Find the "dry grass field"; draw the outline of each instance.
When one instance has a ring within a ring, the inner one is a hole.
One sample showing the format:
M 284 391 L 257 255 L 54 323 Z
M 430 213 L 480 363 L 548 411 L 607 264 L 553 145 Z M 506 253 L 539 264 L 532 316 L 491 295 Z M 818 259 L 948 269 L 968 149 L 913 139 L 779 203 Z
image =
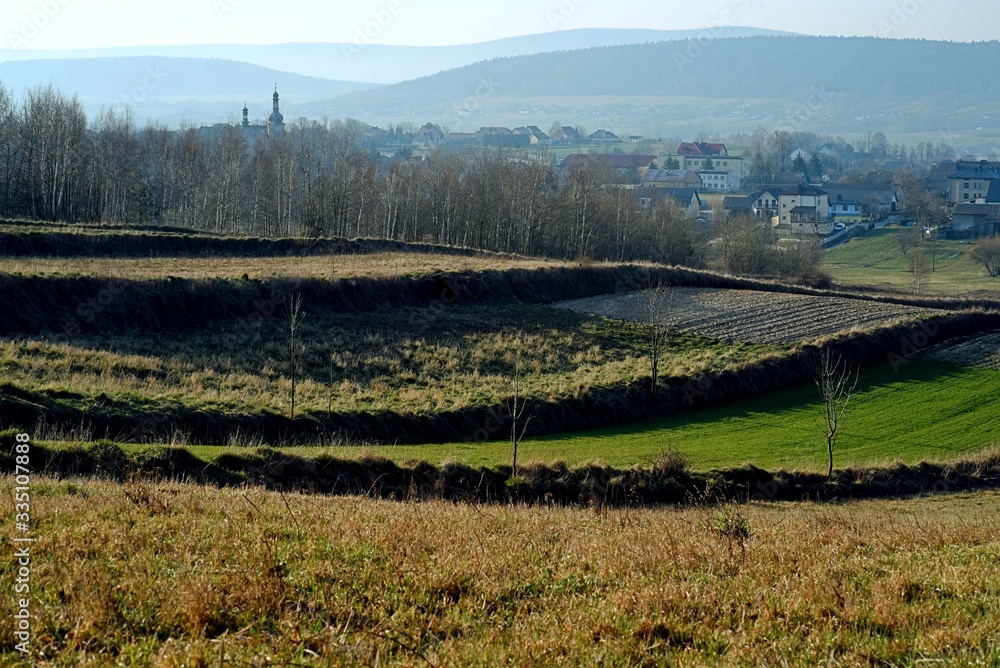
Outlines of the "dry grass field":
M 625 509 L 456 505 L 436 502 L 396 503 L 348 497 L 281 495 L 252 488 L 219 490 L 182 484 L 36 479 L 32 487 L 33 536 L 31 571 L 32 649 L 35 665 L 257 666 L 395 665 L 638 666 L 770 665 L 805 666 L 998 665 L 997 629 L 1000 625 L 1000 494 L 994 492 L 842 504 L 695 505 L 678 509 Z M 3 663 L 15 663 L 10 595 L 0 601 L 0 647 Z M 0 562 L 0 587 L 11 592 L 17 565 L 9 556 Z M 2 494 L 0 513 L 12 518 L 12 494 Z
M 296 403 L 299 411 L 394 411 L 425 414 L 500 403 L 509 395 L 511 379 L 520 368 L 528 396 L 546 399 L 580 395 L 595 387 L 611 387 L 639 382 L 649 370 L 638 328 L 549 307 L 520 304 L 491 304 L 440 312 L 427 309 L 395 309 L 373 313 L 329 315 L 306 313 L 299 335 L 300 356 Z M 77 336 L 71 344 L 34 339 L 0 339 L 0 368 L 6 382 L 72 401 L 74 396 L 84 403 L 109 399 L 143 407 L 175 403 L 225 411 L 288 413 L 290 401 L 286 323 L 276 316 L 253 326 L 229 323 L 195 332 L 167 332 L 154 335 Z M 678 376 L 720 369 L 770 353 L 766 346 L 728 345 L 696 335 L 680 334 L 673 336 L 662 369 Z
M 810 339 L 856 328 L 864 328 L 905 318 L 913 319 L 936 311 L 902 305 L 836 297 L 814 296 L 742 290 L 671 287 L 664 314 L 669 326 L 718 339 L 771 344 L 779 344 Z M 648 300 L 643 291 L 624 295 L 612 295 L 559 302 L 556 306 L 612 318 L 641 321 L 646 317 L 643 306 Z
M 503 270 L 574 266 L 572 263 L 530 258 L 521 258 L 487 254 L 470 256 L 438 255 L 427 253 L 376 253 L 359 255 L 324 255 L 249 257 L 215 256 L 124 258 L 94 258 L 88 257 L 54 258 L 24 257 L 0 258 L 0 273 L 34 275 L 82 275 L 124 279 L 155 279 L 170 276 L 186 279 L 221 278 L 237 279 L 245 275 L 254 279 L 283 278 L 309 278 L 344 279 L 361 277 L 378 278 L 423 275 L 439 272 Z

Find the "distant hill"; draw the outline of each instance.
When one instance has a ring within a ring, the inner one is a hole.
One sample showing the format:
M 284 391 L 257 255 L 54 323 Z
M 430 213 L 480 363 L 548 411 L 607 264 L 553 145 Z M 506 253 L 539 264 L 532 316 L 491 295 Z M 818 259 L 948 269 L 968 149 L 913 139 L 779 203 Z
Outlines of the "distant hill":
M 421 47 L 371 45 L 365 46 L 352 43 L 299 43 L 272 45 L 216 45 L 141 47 L 62 51 L 0 50 L 0 61 L 25 59 L 157 56 L 206 58 L 233 60 L 324 79 L 396 83 L 495 58 L 520 56 L 553 51 L 707 37 L 735 37 L 788 34 L 755 28 L 724 27 L 708 30 L 675 30 L 579 29 L 516 37 L 481 43 L 455 46 Z
M 217 59 L 149 57 L 116 57 L 17 61 L 0 63 L 0 84 L 16 95 L 26 88 L 51 83 L 66 94 L 77 94 L 88 113 L 92 114 L 104 107 L 127 104 L 133 108 L 138 119 L 158 118 L 165 123 L 175 124 L 181 121 L 212 124 L 240 115 L 244 102 L 248 104 L 252 118 L 263 118 L 271 112 L 271 96 L 277 83 L 282 99 L 282 110 L 288 118 L 295 118 L 302 110 L 304 103 L 334 96 L 347 92 L 374 88 L 376 84 L 339 81 L 310 77 L 244 63 Z
M 494 59 L 431 76 L 308 105 L 311 114 L 323 109 L 335 116 L 351 115 L 372 120 L 437 120 L 459 130 L 494 124 L 548 123 L 553 119 L 615 129 L 664 133 L 752 129 L 759 124 L 817 131 L 850 131 L 893 128 L 906 132 L 932 132 L 978 126 L 997 127 L 1000 80 L 980 75 L 976 63 L 999 62 L 1000 42 L 968 43 L 798 36 L 794 37 L 757 37 L 617 46 Z

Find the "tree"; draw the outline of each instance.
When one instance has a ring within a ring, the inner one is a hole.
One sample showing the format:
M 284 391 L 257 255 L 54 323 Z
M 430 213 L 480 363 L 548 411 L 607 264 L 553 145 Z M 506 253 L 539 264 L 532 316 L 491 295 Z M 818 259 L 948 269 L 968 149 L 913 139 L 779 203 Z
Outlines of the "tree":
M 730 215 L 721 225 L 719 232 L 720 246 L 724 270 L 729 273 L 737 275 L 760 275 L 766 273 L 770 267 L 773 253 L 769 224 L 745 215 Z
M 299 358 L 299 354 L 297 338 L 300 325 L 305 315 L 302 310 L 302 298 L 300 293 L 292 293 L 288 295 L 287 305 L 288 311 L 287 315 L 289 328 L 288 333 L 289 372 L 290 380 L 290 418 L 295 419 L 295 401 L 297 374 L 297 369 Z
M 923 278 L 928 272 L 928 265 L 925 252 L 914 252 L 910 257 L 910 267 L 913 277 L 912 282 L 913 292 L 919 295 L 921 290 L 921 285 Z
M 795 158 L 792 163 L 792 171 L 800 173 L 809 174 L 809 168 L 807 162 L 801 153 L 795 156 Z
M 981 240 L 972 251 L 971 256 L 972 260 L 983 265 L 987 270 L 990 277 L 996 277 L 1000 276 L 1000 237 L 992 237 Z
M 923 234 L 922 229 L 918 224 L 908 228 L 902 228 L 897 234 L 896 241 L 903 255 L 907 255 L 908 251 L 912 249 L 920 246 L 923 240 Z
M 667 313 L 671 296 L 668 286 L 661 281 L 645 290 L 640 296 L 640 304 L 642 320 L 644 331 L 644 341 L 648 357 L 650 373 L 650 396 L 652 400 L 658 396 L 659 386 L 660 363 L 667 347 L 669 332 L 667 321 Z
M 508 406 L 508 410 L 511 418 L 511 430 L 510 434 L 512 449 L 512 477 L 517 476 L 517 457 L 519 444 L 523 439 L 529 424 L 533 416 L 524 417 L 528 399 L 523 394 L 521 380 L 520 364 L 516 362 L 514 376 L 511 381 L 513 396 Z
M 829 465 L 827 479 L 832 478 L 833 470 L 835 445 L 846 414 L 849 402 L 858 384 L 859 372 L 852 373 L 845 362 L 838 356 L 832 353 L 828 348 L 824 348 L 820 354 L 818 362 L 818 372 L 815 380 L 821 396 Z
M 813 153 L 810 158 L 808 165 L 807 174 L 813 177 L 817 177 L 822 176 L 824 169 L 822 161 L 817 153 Z

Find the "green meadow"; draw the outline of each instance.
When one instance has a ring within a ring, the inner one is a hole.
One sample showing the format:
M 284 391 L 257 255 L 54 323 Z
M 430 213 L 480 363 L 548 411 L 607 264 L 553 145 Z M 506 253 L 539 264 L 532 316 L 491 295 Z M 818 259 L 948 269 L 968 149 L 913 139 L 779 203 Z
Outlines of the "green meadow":
M 692 413 L 636 424 L 526 439 L 519 446 L 519 461 L 546 463 L 563 460 L 570 466 L 599 461 L 615 467 L 648 466 L 672 449 L 684 453 L 695 470 L 724 469 L 748 463 L 767 469 L 824 470 L 826 453 L 820 403 L 815 385 L 804 385 Z M 953 459 L 1000 443 L 1000 421 L 996 418 L 1000 391 L 1000 372 L 956 366 L 917 359 L 893 369 L 888 363 L 861 372 L 834 457 L 837 468 Z M 418 460 L 436 464 L 452 461 L 476 466 L 495 467 L 511 463 L 510 441 L 493 441 L 422 445 L 362 447 L 289 447 L 283 451 L 308 457 L 323 455 L 346 458 L 376 455 L 400 462 Z M 188 446 L 195 456 L 210 462 L 225 454 L 246 452 L 242 447 Z M 126 451 L 142 450 L 144 445 L 125 446 Z M 502 429 L 495 433 L 500 440 L 506 435 Z

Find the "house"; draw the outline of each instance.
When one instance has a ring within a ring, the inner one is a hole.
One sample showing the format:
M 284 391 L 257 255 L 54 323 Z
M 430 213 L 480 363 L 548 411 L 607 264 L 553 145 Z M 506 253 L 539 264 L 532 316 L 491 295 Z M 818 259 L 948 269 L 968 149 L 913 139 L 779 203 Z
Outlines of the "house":
M 760 220 L 770 221 L 778 216 L 779 208 L 779 196 L 782 190 L 781 188 L 772 188 L 756 192 L 750 195 L 751 209 L 755 216 Z
M 658 203 L 672 203 L 685 212 L 686 217 L 693 219 L 698 219 L 704 206 L 697 189 L 692 188 L 663 189 L 643 185 L 639 190 L 639 201 L 640 205 L 647 208 Z
M 429 148 L 442 145 L 447 141 L 444 133 L 440 127 L 432 123 L 426 123 L 417 130 L 413 138 L 413 144 L 415 145 Z
M 636 135 L 630 135 L 627 139 L 626 141 L 630 143 L 640 143 L 645 140 L 642 136 Z
M 620 143 L 621 139 L 615 134 L 607 130 L 600 129 L 589 135 L 588 140 L 597 143 Z
M 515 135 L 522 136 L 527 136 L 529 145 L 536 146 L 546 146 L 551 143 L 551 139 L 548 134 L 542 131 L 536 126 L 525 126 L 516 128 L 512 131 Z
M 754 195 L 748 195 L 744 196 L 728 196 L 723 199 L 723 209 L 731 214 L 755 215 L 754 210 Z
M 949 185 L 949 202 L 954 205 L 959 203 L 972 201 L 986 196 L 991 186 L 992 182 L 1000 180 L 1000 169 L 993 168 L 987 161 L 983 161 L 974 168 L 963 169 L 952 174 L 948 177 Z
M 480 145 L 490 148 L 501 147 L 526 148 L 530 145 L 530 135 L 524 134 L 516 134 L 507 127 L 497 126 L 481 127 L 476 133 L 476 138 Z
M 972 203 L 981 204 L 1000 204 L 1000 181 L 993 181 L 990 185 L 990 187 L 985 196 L 976 199 Z
M 945 232 L 944 237 L 951 239 L 963 239 L 989 236 L 1000 234 L 1000 204 L 976 204 L 963 202 L 955 205 L 950 229 Z
M 657 158 L 653 155 L 617 154 L 573 154 L 566 157 L 560 164 L 560 168 L 564 170 L 576 168 L 594 162 L 607 166 L 615 171 L 616 175 L 620 180 L 635 183 L 642 182 Z
M 582 139 L 578 132 L 573 128 L 569 126 L 562 126 L 550 137 L 553 144 L 567 144 L 582 143 Z
M 787 188 L 794 187 L 800 184 L 806 183 L 807 179 L 805 174 L 801 172 L 777 172 L 771 179 L 770 185 L 775 188 Z
M 742 181 L 749 167 L 749 161 L 744 161 L 742 156 L 730 155 L 724 144 L 718 143 L 692 142 L 686 142 L 680 144 L 676 152 L 666 157 L 666 159 L 675 161 L 679 170 L 694 170 L 702 173 L 719 172 L 727 172 L 734 175 L 727 179 L 729 186 L 725 188 L 712 188 L 713 191 L 730 191 L 739 190 Z M 706 182 L 717 182 L 721 180 L 716 178 L 706 178 Z
M 699 170 L 698 173 L 701 176 L 703 184 L 703 191 L 708 192 L 734 192 L 739 190 L 741 182 L 740 174 L 734 171 L 712 170 Z
M 642 179 L 642 186 L 660 189 L 693 189 L 701 190 L 703 186 L 702 178 L 695 170 L 682 170 L 650 169 Z
M 681 143 L 677 151 L 677 155 L 692 156 L 707 156 L 711 157 L 720 156 L 727 156 L 728 152 L 724 144 L 718 143 L 692 142 Z
M 827 192 L 816 187 L 803 183 L 793 187 L 784 189 L 778 194 L 778 208 L 777 225 L 789 225 L 793 234 L 805 234 L 828 235 L 833 231 L 834 222 L 829 215 L 829 201 Z
M 478 144 L 478 138 L 476 133 L 450 132 L 447 137 L 446 142 L 448 146 L 473 146 Z
M 824 184 L 824 190 L 828 193 L 829 209 L 829 215 L 837 221 L 856 220 L 868 216 L 895 212 L 899 207 L 897 192 L 891 185 L 875 187 L 864 184 Z

